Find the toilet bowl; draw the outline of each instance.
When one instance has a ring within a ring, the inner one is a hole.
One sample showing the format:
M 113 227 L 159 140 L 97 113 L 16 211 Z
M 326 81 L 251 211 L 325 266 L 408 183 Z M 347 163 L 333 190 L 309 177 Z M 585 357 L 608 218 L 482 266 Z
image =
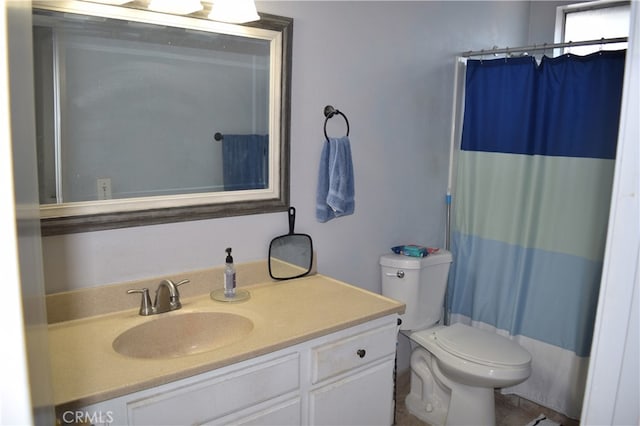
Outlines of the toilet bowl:
M 531 355 L 516 343 L 500 335 L 459 323 L 448 326 L 440 325 L 449 267 L 452 260 L 451 254 L 443 249 L 424 258 L 410 258 L 406 256 L 391 254 L 383 255 L 380 259 L 384 295 L 405 302 L 406 308 L 401 328 L 417 346 L 411 354 L 411 389 L 405 401 L 408 410 L 411 414 L 432 425 L 495 425 L 494 388 L 512 386 L 527 379 L 531 371 Z
M 457 382 L 465 385 L 483 387 L 500 388 L 514 385 L 523 381 L 531 374 L 531 355 L 515 342 L 491 332 L 456 323 L 448 327 L 438 326 L 430 329 L 412 333 L 409 337 L 435 356 L 442 372 Z

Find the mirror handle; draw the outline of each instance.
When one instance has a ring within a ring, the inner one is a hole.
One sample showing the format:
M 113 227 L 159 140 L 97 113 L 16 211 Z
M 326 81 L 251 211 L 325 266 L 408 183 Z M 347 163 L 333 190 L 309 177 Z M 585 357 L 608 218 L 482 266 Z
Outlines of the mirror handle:
M 289 234 L 293 234 L 294 232 L 295 221 L 296 211 L 295 207 L 290 207 L 288 211 L 289 229 Z

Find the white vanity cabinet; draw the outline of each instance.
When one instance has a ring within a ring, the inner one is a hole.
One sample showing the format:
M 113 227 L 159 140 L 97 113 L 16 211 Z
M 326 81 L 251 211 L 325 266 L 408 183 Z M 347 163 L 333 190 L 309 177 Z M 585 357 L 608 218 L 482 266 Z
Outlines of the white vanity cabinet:
M 136 425 L 240 424 L 245 425 L 391 425 L 393 416 L 393 375 L 397 334 L 397 315 L 393 314 L 244 361 L 201 374 L 91 405 L 80 410 L 93 424 Z
M 341 333 L 332 341 L 313 347 L 311 351 L 311 378 L 312 388 L 309 394 L 309 412 L 310 424 L 319 425 L 390 425 L 393 419 L 393 372 L 395 364 L 395 356 L 397 333 L 397 320 L 363 332 Z

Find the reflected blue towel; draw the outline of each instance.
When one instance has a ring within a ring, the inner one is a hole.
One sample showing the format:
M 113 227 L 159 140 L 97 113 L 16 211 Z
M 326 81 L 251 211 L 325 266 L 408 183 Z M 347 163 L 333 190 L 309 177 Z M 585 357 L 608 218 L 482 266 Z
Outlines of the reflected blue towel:
M 345 136 L 340 138 L 329 138 L 329 141 L 324 143 L 320 162 L 317 193 L 316 198 L 316 217 L 319 222 L 326 222 L 334 218 L 352 214 L 355 208 L 354 191 L 354 181 L 352 159 L 349 139 Z
M 268 135 L 248 134 L 241 135 L 225 134 L 222 144 L 224 189 L 227 191 L 257 189 L 263 189 L 268 187 L 268 156 L 269 140 Z

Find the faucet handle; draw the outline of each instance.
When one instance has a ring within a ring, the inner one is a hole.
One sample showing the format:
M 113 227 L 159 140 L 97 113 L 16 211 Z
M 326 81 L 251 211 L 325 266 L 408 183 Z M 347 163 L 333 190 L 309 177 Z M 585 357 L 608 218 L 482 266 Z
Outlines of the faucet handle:
M 141 289 L 131 289 L 127 291 L 127 294 L 140 293 L 142 294 L 141 303 L 140 307 L 139 314 L 144 316 L 153 315 L 153 308 L 152 306 L 148 288 L 143 288 Z
M 175 283 L 173 283 L 175 288 L 175 292 L 176 302 L 179 303 L 180 303 L 180 295 L 178 289 L 179 286 L 189 283 L 190 281 L 189 279 L 185 279 Z
M 181 307 L 180 294 L 178 290 L 178 287 L 184 284 L 186 284 L 190 282 L 190 280 L 189 279 L 185 279 L 175 283 L 174 282 L 175 292 L 175 298 L 171 301 L 175 304 L 176 308 L 180 308 Z
M 176 288 L 177 287 L 181 285 L 189 283 L 190 281 L 189 279 L 186 279 L 182 280 L 177 283 L 175 283 Z

